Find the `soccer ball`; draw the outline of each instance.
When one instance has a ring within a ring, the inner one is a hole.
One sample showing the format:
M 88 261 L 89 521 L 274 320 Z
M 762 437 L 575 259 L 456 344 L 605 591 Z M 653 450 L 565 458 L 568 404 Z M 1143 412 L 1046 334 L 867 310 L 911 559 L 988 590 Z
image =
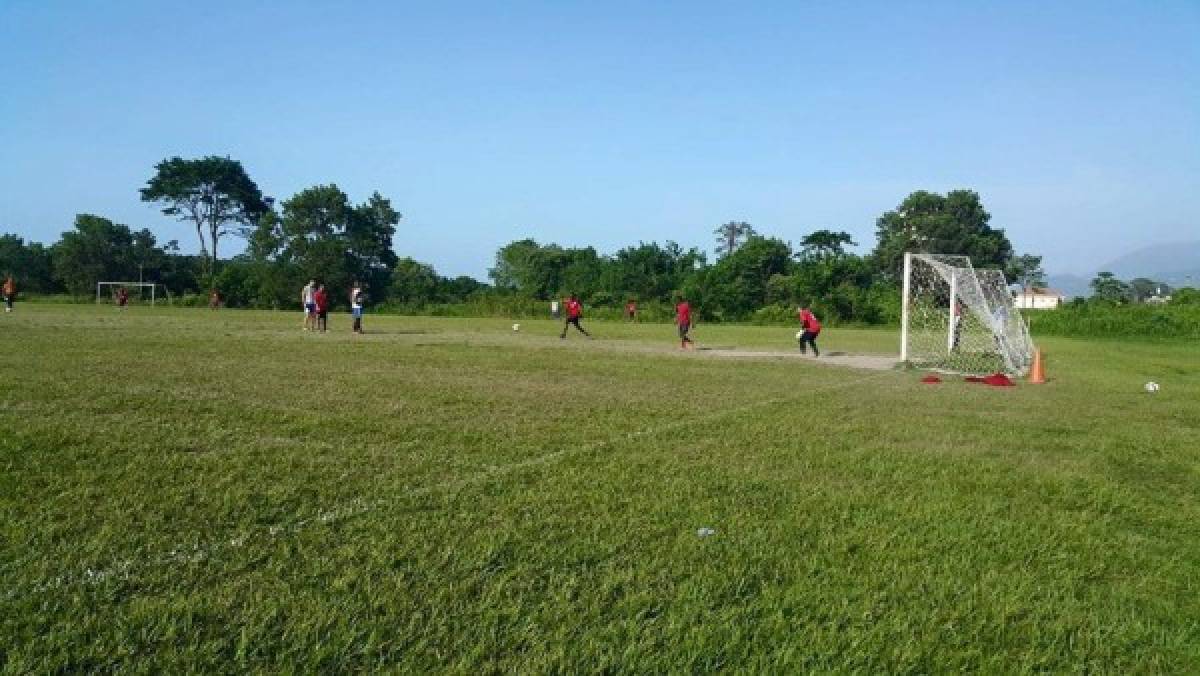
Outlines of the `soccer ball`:
M 515 332 L 519 332 L 520 328 L 520 324 L 513 324 L 511 329 Z
M 804 332 L 802 331 L 798 331 L 795 335 L 796 340 L 799 341 L 802 337 Z
M 1153 393 L 1159 391 L 1160 387 L 1158 383 L 1152 381 L 1148 382 L 1144 385 L 1144 390 L 1149 393 Z

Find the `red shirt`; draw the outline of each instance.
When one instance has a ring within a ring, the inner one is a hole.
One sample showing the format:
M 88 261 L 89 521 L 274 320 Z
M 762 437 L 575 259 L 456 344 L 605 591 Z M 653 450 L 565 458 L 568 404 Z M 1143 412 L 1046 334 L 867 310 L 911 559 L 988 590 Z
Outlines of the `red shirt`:
M 328 309 L 328 297 L 327 292 L 323 289 L 319 289 L 314 294 L 314 303 L 318 312 L 326 312 Z
M 677 304 L 676 309 L 677 316 L 676 320 L 678 325 L 690 324 L 690 305 L 685 301 Z
M 798 317 L 804 330 L 817 335 L 821 329 L 821 325 L 813 313 L 808 310 L 803 310 L 798 313 Z
M 570 318 L 579 318 L 582 313 L 582 305 L 577 299 L 570 299 L 566 301 L 566 306 L 567 316 Z

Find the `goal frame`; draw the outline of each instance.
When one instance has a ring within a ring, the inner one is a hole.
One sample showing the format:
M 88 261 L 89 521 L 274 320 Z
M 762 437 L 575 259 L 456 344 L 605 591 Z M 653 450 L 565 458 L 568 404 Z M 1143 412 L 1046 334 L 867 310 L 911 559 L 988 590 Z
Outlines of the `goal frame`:
M 98 281 L 96 288 L 96 300 L 97 304 L 103 303 L 103 288 L 108 287 L 150 288 L 150 305 L 155 306 L 157 299 L 157 287 L 161 284 L 150 282 L 135 282 L 113 281 Z
M 976 270 L 967 256 L 905 252 L 903 259 L 901 310 L 900 361 L 911 367 L 943 372 L 979 375 L 997 370 L 1013 375 L 1025 375 L 1030 367 L 1035 348 L 1029 334 L 1027 323 L 1017 307 L 1002 272 L 988 269 Z M 920 282 L 914 278 L 916 264 L 923 267 Z

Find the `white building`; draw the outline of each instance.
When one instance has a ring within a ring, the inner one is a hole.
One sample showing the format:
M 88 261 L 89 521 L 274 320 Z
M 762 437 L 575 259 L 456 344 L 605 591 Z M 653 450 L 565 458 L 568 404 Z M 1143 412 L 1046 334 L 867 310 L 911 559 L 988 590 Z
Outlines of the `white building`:
M 1017 291 L 1014 295 L 1015 305 L 1021 309 L 1032 309 L 1037 310 L 1058 308 L 1066 298 L 1062 293 L 1052 289 L 1032 289 Z

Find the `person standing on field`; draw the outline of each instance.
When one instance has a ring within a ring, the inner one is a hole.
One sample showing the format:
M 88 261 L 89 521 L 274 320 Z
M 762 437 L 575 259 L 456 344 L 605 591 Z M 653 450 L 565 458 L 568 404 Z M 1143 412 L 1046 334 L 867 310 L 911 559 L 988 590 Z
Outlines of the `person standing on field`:
M 127 308 L 129 297 L 127 289 L 123 286 L 118 288 L 116 295 L 116 298 L 118 309 L 123 310 Z
M 220 299 L 220 295 L 216 288 L 212 288 L 210 292 L 209 304 L 210 310 L 215 310 L 219 309 L 221 300 Z
M 676 312 L 676 321 L 681 349 L 687 350 L 693 343 L 689 336 L 689 332 L 692 324 L 690 305 L 683 296 L 677 297 Z
M 568 329 L 573 325 L 581 334 L 590 339 L 591 335 L 579 325 L 582 315 L 582 306 L 576 295 L 572 294 L 565 303 L 566 319 L 560 338 L 565 340 Z
M 313 296 L 316 313 L 316 324 L 315 328 L 325 333 L 327 329 L 327 319 L 329 300 L 324 284 L 320 284 L 315 292 Z
M 351 307 L 353 320 L 353 332 L 359 335 L 363 333 L 362 326 L 363 306 L 365 299 L 365 295 L 360 284 L 356 281 L 353 286 L 350 296 Z
M 303 288 L 301 296 L 302 300 L 302 306 L 305 314 L 304 323 L 304 330 L 316 329 L 316 309 L 314 297 L 316 289 L 316 284 L 315 279 L 311 279 Z
M 3 293 L 6 313 L 11 313 L 13 309 L 13 304 L 15 299 L 16 291 L 15 283 L 11 274 L 6 276 L 3 286 Z
M 815 341 L 821 330 L 821 324 L 808 307 L 806 303 L 799 307 L 797 316 L 802 328 L 802 332 L 799 342 L 799 348 L 802 354 L 807 354 L 806 345 L 811 346 L 814 357 L 819 357 L 819 350 Z
M 629 299 L 626 304 L 625 309 L 626 318 L 630 321 L 637 321 L 637 302 L 633 299 Z

